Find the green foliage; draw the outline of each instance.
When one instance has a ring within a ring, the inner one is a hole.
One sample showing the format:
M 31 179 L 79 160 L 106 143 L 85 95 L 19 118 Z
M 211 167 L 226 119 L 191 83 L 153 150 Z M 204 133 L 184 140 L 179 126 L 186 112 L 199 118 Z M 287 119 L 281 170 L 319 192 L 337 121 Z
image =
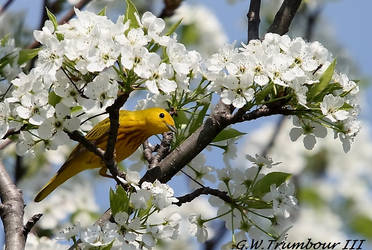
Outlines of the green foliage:
M 372 239 L 372 229 L 371 231 L 372 225 L 372 221 L 369 216 L 361 215 L 356 215 L 352 220 L 351 224 L 351 228 L 356 232 L 369 239 Z
M 226 128 L 217 135 L 212 142 L 217 142 L 221 141 L 238 137 L 247 134 L 232 128 Z
M 241 200 L 247 207 L 247 208 L 264 209 L 268 208 L 272 208 L 272 206 L 271 204 L 254 197 L 252 197 L 248 196 L 250 197 L 245 197 L 242 199 Z
M 124 19 L 124 22 L 128 21 L 129 19 L 130 23 L 130 28 L 136 28 L 140 27 L 135 14 L 139 15 L 137 10 L 135 6 L 131 0 L 126 0 L 126 11 Z
M 31 60 L 38 55 L 38 52 L 42 49 L 40 48 L 37 48 L 33 49 L 22 49 L 19 53 L 18 64 L 21 65 Z
M 97 15 L 102 16 L 106 16 L 106 12 L 107 8 L 106 6 L 100 11 L 99 11 Z
M 202 125 L 204 118 L 205 117 L 209 107 L 210 103 L 206 103 L 202 105 L 202 109 L 196 114 L 193 115 L 194 119 L 192 120 L 189 130 L 190 135 L 192 133 L 198 128 Z
M 191 25 L 186 25 L 182 27 L 181 34 L 181 42 L 187 45 L 197 44 L 199 40 L 200 35 L 198 32 L 198 26 L 197 28 L 195 24 L 189 24 Z
M 57 94 L 53 91 L 51 91 L 50 93 L 49 91 L 48 102 L 48 103 L 54 107 L 60 102 L 62 98 L 60 96 L 56 95 Z
M 164 35 L 169 36 L 175 32 L 175 31 L 181 23 L 182 21 L 182 19 L 179 20 L 179 21 L 175 23 L 170 27 L 168 31 L 168 32 Z
M 291 174 L 280 172 L 271 172 L 266 175 L 255 183 L 252 190 L 253 194 L 259 197 L 261 197 L 265 194 L 269 192 L 270 192 L 270 185 L 275 184 L 277 188 L 279 186 L 287 180 L 291 175 Z
M 300 190 L 299 195 L 299 199 L 300 203 L 304 203 L 309 204 L 317 208 L 324 206 L 326 204 L 325 202 L 319 194 L 314 189 L 310 188 L 304 188 Z
M 58 24 L 56 17 L 52 12 L 51 13 L 47 7 L 46 9 L 49 20 L 53 23 L 54 29 L 55 30 L 57 30 Z
M 129 214 L 128 212 L 129 208 L 129 198 L 123 187 L 119 186 L 116 191 L 116 192 L 111 189 L 110 190 L 110 195 L 109 193 L 110 199 L 110 207 L 113 215 L 114 215 L 119 212 L 126 212 Z
M 110 250 L 112 248 L 114 241 L 114 239 L 111 243 L 105 246 L 101 246 L 97 249 L 100 250 Z
M 335 68 L 336 64 L 336 59 L 333 60 L 333 61 L 326 70 L 320 78 L 320 79 L 319 83 L 313 85 L 311 89 L 310 87 L 308 98 L 308 100 L 312 100 L 318 97 L 319 96 L 325 96 L 330 91 L 327 91 L 327 89 L 334 73 Z

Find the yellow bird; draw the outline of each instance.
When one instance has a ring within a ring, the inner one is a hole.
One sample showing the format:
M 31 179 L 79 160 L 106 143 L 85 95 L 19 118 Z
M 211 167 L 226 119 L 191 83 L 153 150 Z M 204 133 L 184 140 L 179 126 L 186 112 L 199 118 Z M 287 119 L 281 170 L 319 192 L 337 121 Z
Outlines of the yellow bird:
M 115 151 L 116 162 L 119 162 L 130 156 L 147 138 L 153 135 L 173 130 L 175 124 L 173 119 L 168 112 L 161 108 L 150 108 L 145 110 L 133 111 L 120 110 L 119 119 L 119 126 Z M 101 159 L 96 155 L 86 149 L 80 142 L 73 150 L 65 163 L 61 167 L 56 174 L 38 193 L 34 200 L 38 202 L 42 200 L 60 185 L 73 176 L 84 170 L 88 169 L 101 168 L 99 173 L 105 177 L 107 169 Z M 90 130 L 86 136 L 88 140 L 104 151 L 106 148 L 110 123 L 109 118 L 106 118 Z

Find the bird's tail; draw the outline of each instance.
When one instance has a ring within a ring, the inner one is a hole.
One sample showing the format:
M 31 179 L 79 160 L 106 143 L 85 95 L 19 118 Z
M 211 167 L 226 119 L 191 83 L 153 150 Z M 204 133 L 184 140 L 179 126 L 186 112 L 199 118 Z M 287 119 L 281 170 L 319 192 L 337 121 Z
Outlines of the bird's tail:
M 36 202 L 38 202 L 42 200 L 58 187 L 60 185 L 73 176 L 85 169 L 77 166 L 73 166 L 74 161 L 68 161 L 60 168 L 55 176 L 51 178 L 49 182 L 42 188 L 36 196 L 34 200 Z

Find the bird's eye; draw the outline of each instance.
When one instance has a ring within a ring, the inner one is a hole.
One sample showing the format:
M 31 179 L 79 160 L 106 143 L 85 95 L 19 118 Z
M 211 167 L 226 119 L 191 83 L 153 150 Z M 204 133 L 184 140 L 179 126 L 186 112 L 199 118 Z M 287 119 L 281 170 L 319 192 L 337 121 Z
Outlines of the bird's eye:
M 164 113 L 160 113 L 159 116 L 160 118 L 164 118 L 165 117 Z

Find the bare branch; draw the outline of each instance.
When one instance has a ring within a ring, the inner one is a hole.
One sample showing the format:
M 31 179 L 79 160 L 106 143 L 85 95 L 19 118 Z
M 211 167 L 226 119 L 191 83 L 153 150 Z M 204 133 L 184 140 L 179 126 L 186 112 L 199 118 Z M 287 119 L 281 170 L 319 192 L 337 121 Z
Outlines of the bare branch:
M 320 7 L 319 7 L 316 9 L 311 13 L 309 15 L 307 19 L 306 31 L 304 36 L 307 41 L 311 41 L 313 36 L 313 32 L 316 25 L 316 23 L 321 12 L 322 8 Z
M 28 234 L 36 223 L 37 223 L 42 216 L 42 214 L 36 214 L 34 215 L 28 220 L 23 229 L 23 233 L 25 237 L 26 240 Z
M 249 10 L 247 14 L 248 22 L 248 42 L 254 39 L 259 39 L 259 32 L 260 16 L 259 14 L 260 10 L 261 0 L 251 0 Z
M 72 132 L 65 130 L 64 131 L 70 138 L 71 139 L 80 143 L 88 150 L 93 153 L 100 157 L 103 161 L 104 157 L 104 152 L 102 149 L 98 148 L 94 144 L 84 137 L 80 132 L 76 130 Z
M 151 164 L 153 160 L 153 158 L 152 153 L 154 152 L 154 148 L 149 144 L 148 140 L 145 140 L 144 144 L 143 142 L 143 152 L 144 158 L 145 158 L 147 162 Z
M 14 0 L 7 0 L 9 1 L 5 2 L 3 6 L 1 7 L 0 8 L 0 15 L 4 13 L 11 4 L 13 1 Z
M 110 126 L 108 134 L 108 139 L 105 153 L 104 154 L 104 159 L 106 166 L 107 167 L 114 178 L 119 175 L 115 160 L 114 154 L 117 137 L 119 125 L 119 111 L 126 101 L 129 96 L 128 92 L 123 94 L 119 95 L 115 101 L 112 105 L 106 108 L 106 110 L 109 114 L 110 124 Z
M 173 132 L 165 132 L 167 133 L 163 133 L 163 138 L 160 145 L 157 149 L 157 154 L 154 156 L 153 156 L 149 166 L 149 170 L 150 169 L 158 165 L 161 160 L 169 154 L 171 143 L 173 139 Z
M 244 115 L 234 115 L 230 121 L 231 123 L 232 124 L 240 122 L 254 120 L 258 118 L 263 117 L 279 114 L 286 115 L 294 115 L 301 112 L 306 112 L 306 110 L 294 110 L 289 107 L 285 106 L 281 107 L 271 107 L 264 105 L 259 108 L 248 113 L 242 114 Z
M 271 26 L 269 27 L 268 32 L 275 33 L 282 35 L 288 32 L 289 28 L 290 25 L 301 3 L 301 0 L 284 0 L 284 1 L 279 10 L 275 16 L 274 20 Z
M 74 10 L 75 8 L 80 10 L 81 9 L 91 1 L 92 0 L 82 0 L 78 3 L 68 11 L 66 15 L 57 23 L 59 24 L 63 24 L 67 22 L 76 15 Z M 36 48 L 41 45 L 40 44 L 37 40 L 27 47 L 30 49 Z
M 223 237 L 227 231 L 227 227 L 226 229 L 225 224 L 223 221 L 220 221 L 215 234 L 214 234 L 213 238 L 205 242 L 204 247 L 205 250 L 210 250 L 217 249 L 217 246 L 219 242 L 223 239 Z
M 39 25 L 39 30 L 41 30 L 44 25 L 45 21 L 49 18 L 48 17 L 47 13 L 46 8 L 50 9 L 49 2 L 48 0 L 43 0 L 42 9 L 42 13 Z
M 285 120 L 285 116 L 281 116 L 278 121 L 277 120 L 276 126 L 270 139 L 270 140 L 263 150 L 262 149 L 261 155 L 266 157 L 269 152 L 273 147 L 281 130 L 281 129 L 283 126 Z
M 160 15 L 159 16 L 160 18 L 164 18 L 172 16 L 177 8 L 181 5 L 182 1 L 183 0 L 164 0 L 164 7 Z
M 12 143 L 12 140 L 8 138 L 6 138 L 0 145 L 0 150 L 3 150 L 4 149 Z
M 207 187 L 202 187 L 198 189 L 197 189 L 191 193 L 183 196 L 181 197 L 177 197 L 178 201 L 179 202 L 172 203 L 178 206 L 180 206 L 185 203 L 190 202 L 201 195 L 212 195 L 218 197 L 224 201 L 228 203 L 233 203 L 233 201 L 229 195 L 224 191 L 220 191 L 220 190 Z
M 21 191 L 15 186 L 5 168 L 0 161 L 0 197 L 2 203 L 0 207 L 0 212 L 1 218 L 3 222 L 5 234 L 5 250 L 15 250 L 24 249 L 25 243 L 25 237 L 23 233 L 23 225 L 24 203 Z

